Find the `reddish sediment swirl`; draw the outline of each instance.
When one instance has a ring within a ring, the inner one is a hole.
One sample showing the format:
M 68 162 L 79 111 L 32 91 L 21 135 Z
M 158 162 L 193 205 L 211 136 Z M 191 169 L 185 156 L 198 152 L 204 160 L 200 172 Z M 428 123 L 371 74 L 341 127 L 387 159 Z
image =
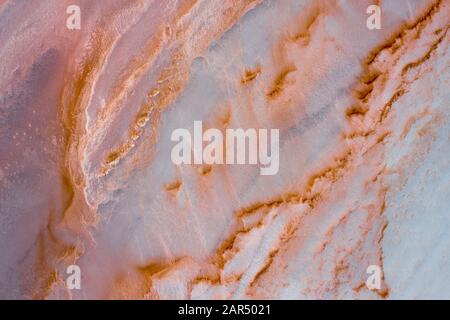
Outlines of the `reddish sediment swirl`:
M 449 296 L 450 290 L 443 282 L 426 275 L 439 272 L 445 280 L 450 276 L 445 266 L 448 239 L 442 230 L 446 223 L 448 172 L 448 130 L 449 126 L 448 89 L 449 68 L 448 1 L 403 2 L 381 1 L 383 29 L 370 31 L 366 26 L 368 0 L 346 4 L 335 1 L 266 0 L 188 1 L 109 1 L 103 4 L 79 0 L 82 17 L 81 30 L 68 30 L 65 25 L 67 1 L 36 3 L 0 2 L 0 75 L 0 169 L 1 187 L 0 229 L 3 257 L 0 263 L 0 297 L 46 299 L 196 299 L 365 298 L 374 299 Z M 256 165 L 175 165 L 170 159 L 173 129 L 190 127 L 199 119 L 206 128 L 275 128 L 280 130 L 280 170 L 275 176 L 261 176 Z M 368 265 L 379 265 L 383 271 L 382 288 L 372 291 L 365 286 Z M 68 289 L 66 267 L 74 263 L 82 268 L 82 289 Z M 407 244 L 417 242 L 418 234 L 424 241 L 410 253 Z M 418 276 L 409 282 L 399 271 Z M 413 200 L 421 197 L 427 206 L 423 208 Z M 429 257 L 429 250 L 434 244 L 438 253 Z M 423 222 L 423 210 L 431 222 Z

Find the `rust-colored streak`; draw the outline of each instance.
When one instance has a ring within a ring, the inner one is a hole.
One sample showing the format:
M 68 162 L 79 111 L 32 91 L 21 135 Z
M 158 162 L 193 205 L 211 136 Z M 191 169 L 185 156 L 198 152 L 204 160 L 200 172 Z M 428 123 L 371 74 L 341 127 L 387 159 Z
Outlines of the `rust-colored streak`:
M 287 78 L 289 74 L 297 70 L 295 67 L 288 67 L 279 73 L 274 82 L 271 88 L 267 94 L 268 98 L 273 99 L 278 97 L 284 90 L 287 83 Z

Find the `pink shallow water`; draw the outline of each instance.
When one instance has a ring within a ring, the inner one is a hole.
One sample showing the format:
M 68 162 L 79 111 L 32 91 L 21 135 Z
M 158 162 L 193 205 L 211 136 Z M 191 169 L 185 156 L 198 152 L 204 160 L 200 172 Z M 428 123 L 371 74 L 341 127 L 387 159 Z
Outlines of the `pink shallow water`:
M 91 1 L 6 1 L 0 3 L 0 298 L 67 299 L 255 299 L 327 299 L 450 298 L 449 181 L 449 25 L 450 3 L 444 0 L 370 1 L 249 0 Z M 175 165 L 171 160 L 171 133 L 178 128 L 193 130 L 194 121 L 202 121 L 204 129 L 260 128 L 279 130 L 279 170 L 276 175 L 262 176 L 258 165 Z M 375 1 L 382 9 L 382 29 L 368 30 L 366 8 Z M 378 265 L 383 272 L 381 289 L 371 291 L 365 286 L 368 265 Z M 66 7 L 76 3 L 81 9 L 81 30 L 68 30 Z M 81 290 L 71 290 L 67 284 L 67 266 L 76 264 L 81 269 Z

